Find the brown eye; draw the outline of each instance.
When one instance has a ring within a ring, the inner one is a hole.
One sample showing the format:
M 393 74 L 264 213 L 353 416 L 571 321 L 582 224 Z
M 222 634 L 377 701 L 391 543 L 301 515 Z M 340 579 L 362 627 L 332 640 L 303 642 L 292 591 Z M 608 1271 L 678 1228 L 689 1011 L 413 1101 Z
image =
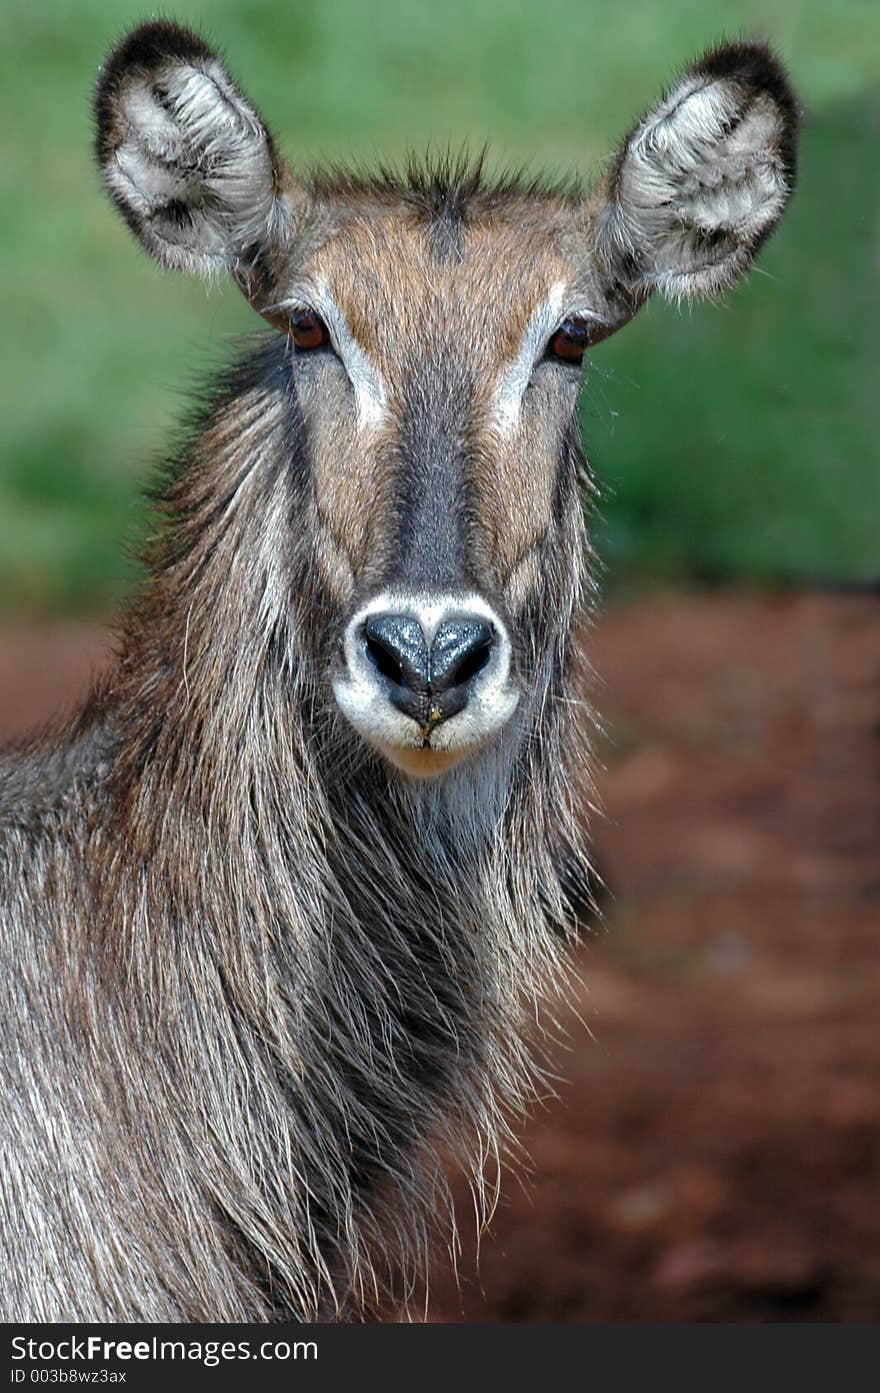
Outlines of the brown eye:
M 570 317 L 561 324 L 549 342 L 548 351 L 552 356 L 567 361 L 580 362 L 589 343 L 589 327 L 585 321 Z
M 297 349 L 304 350 L 310 350 L 318 348 L 326 342 L 327 334 L 326 328 L 319 316 L 311 310 L 304 309 L 293 312 L 290 318 L 290 333 Z

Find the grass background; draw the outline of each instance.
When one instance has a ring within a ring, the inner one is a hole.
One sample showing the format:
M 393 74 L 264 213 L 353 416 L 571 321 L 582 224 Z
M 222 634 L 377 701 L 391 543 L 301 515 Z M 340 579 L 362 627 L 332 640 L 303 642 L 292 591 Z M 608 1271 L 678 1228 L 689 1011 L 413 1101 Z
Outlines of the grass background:
M 760 269 L 722 305 L 679 311 L 655 302 L 624 332 L 597 349 L 588 368 L 582 425 L 604 495 L 598 540 L 611 583 L 671 577 L 780 581 L 804 575 L 856 578 L 880 573 L 880 377 L 877 354 L 880 291 L 880 4 L 873 0 L 619 0 L 468 0 L 216 0 L 210 5 L 178 0 L 168 12 L 216 40 L 295 164 L 330 158 L 391 159 L 408 148 L 490 142 L 493 161 L 591 173 L 682 62 L 721 36 L 744 32 L 771 40 L 785 58 L 806 109 L 799 192 L 782 227 L 760 257 Z M 102 196 L 91 162 L 90 87 L 107 45 L 150 11 L 129 0 L 2 0 L 0 45 L 2 373 L 0 472 L 0 609 L 17 614 L 107 609 L 134 579 L 122 540 L 136 538 L 145 518 L 138 486 L 171 431 L 193 377 L 216 361 L 226 338 L 256 326 L 233 287 L 212 290 L 153 268 Z

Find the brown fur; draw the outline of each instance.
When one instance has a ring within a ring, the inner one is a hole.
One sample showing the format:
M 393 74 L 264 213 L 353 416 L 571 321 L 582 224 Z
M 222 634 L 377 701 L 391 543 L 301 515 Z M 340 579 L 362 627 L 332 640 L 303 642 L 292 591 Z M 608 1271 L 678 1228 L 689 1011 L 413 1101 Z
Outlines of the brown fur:
M 475 510 L 488 523 L 487 560 L 493 585 L 499 590 L 548 529 L 554 474 L 535 462 L 555 460 L 559 446 L 553 416 L 536 415 L 513 444 L 498 439 L 488 418 L 488 399 L 503 367 L 515 356 L 526 324 L 554 281 L 571 276 L 571 268 L 553 247 L 552 206 L 530 205 L 527 224 L 516 198 L 492 214 L 473 209 L 461 233 L 460 250 L 453 262 L 434 259 L 424 217 L 401 207 L 371 216 L 360 210 L 341 226 L 304 268 L 304 279 L 322 278 L 330 287 L 354 334 L 389 386 L 391 425 L 364 445 L 342 407 L 324 412 L 315 437 L 317 509 L 322 523 L 357 575 L 376 534 L 385 533 L 396 502 L 394 462 L 405 394 L 415 361 L 430 369 L 452 359 L 471 385 L 471 413 L 461 426 L 474 460 Z M 372 500 L 368 515 L 361 504 L 365 495 Z M 331 571 L 327 579 L 338 584 L 338 575 Z

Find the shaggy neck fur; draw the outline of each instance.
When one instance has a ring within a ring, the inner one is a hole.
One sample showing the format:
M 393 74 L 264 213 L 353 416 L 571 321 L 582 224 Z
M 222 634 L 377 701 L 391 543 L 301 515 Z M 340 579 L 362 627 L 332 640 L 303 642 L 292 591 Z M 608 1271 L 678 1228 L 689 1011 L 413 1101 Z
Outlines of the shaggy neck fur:
M 310 554 L 294 519 L 307 502 L 308 478 L 298 451 L 296 408 L 278 348 L 259 355 L 229 384 L 163 495 L 168 524 L 154 551 L 149 589 L 127 624 L 119 669 L 83 723 L 101 728 L 87 831 L 90 911 L 81 918 L 85 940 L 68 946 L 82 972 L 66 1008 L 80 1052 L 87 1052 L 93 1097 L 82 1102 L 98 1172 L 116 1196 L 115 1245 L 83 1231 L 83 1247 L 103 1254 L 92 1300 L 73 1309 L 60 1293 L 54 1318 L 188 1319 L 357 1318 L 408 1296 L 425 1266 L 426 1218 L 444 1207 L 443 1157 L 468 1158 L 481 1215 L 489 1208 L 484 1169 L 509 1137 L 505 1118 L 528 1100 L 541 1054 L 535 1002 L 560 976 L 568 909 L 558 872 L 581 858 L 574 782 L 584 769 L 583 713 L 571 706 L 570 621 L 579 600 L 580 573 L 549 572 L 558 591 L 528 626 L 536 685 L 517 726 L 499 746 L 433 784 L 412 784 L 367 750 L 336 712 L 322 672 Z M 554 549 L 559 557 L 580 558 L 581 514 L 576 492 Z M 567 461 L 575 491 L 578 460 L 572 448 Z

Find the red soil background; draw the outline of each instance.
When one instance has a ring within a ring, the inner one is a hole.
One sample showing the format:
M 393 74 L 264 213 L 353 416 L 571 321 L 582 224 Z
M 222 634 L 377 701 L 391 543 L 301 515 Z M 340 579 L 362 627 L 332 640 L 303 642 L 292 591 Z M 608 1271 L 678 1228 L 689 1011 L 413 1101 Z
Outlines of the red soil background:
M 598 861 L 609 888 L 603 929 L 587 936 L 578 964 L 582 981 L 567 1025 L 570 1047 L 558 1056 L 559 1094 L 523 1132 L 530 1167 L 520 1182 L 511 1175 L 477 1263 L 469 1232 L 470 1203 L 463 1187 L 458 1283 L 441 1254 L 432 1280 L 429 1318 L 435 1321 L 856 1321 L 880 1319 L 880 710 L 880 601 L 870 596 L 667 594 L 610 609 L 590 641 L 606 730 L 600 791 L 606 814 L 593 828 Z M 101 629 L 70 628 L 0 633 L 0 740 L 39 722 L 78 691 L 107 656 Z

